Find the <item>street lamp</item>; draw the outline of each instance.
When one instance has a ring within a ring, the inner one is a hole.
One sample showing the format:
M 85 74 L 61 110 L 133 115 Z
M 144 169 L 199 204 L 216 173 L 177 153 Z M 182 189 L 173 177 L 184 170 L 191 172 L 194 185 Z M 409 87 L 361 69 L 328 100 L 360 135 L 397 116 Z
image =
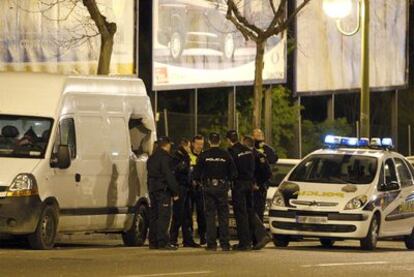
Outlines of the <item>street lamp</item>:
M 341 19 L 349 15 L 352 10 L 352 0 L 323 0 L 323 10 L 328 16 L 336 19 L 336 24 L 337 28 L 343 35 L 352 36 L 361 30 L 361 73 L 360 80 L 361 78 L 360 109 L 360 137 L 370 137 L 370 102 L 369 79 L 369 23 L 370 19 L 369 10 L 369 0 L 357 0 L 358 2 L 357 10 L 358 12 L 356 28 L 350 32 L 343 29 L 341 23 Z

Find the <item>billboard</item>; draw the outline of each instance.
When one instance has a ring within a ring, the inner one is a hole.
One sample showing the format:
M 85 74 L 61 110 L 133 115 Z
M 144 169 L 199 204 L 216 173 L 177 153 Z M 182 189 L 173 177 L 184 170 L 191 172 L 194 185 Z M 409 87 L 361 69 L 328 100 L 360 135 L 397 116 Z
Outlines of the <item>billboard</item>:
M 252 84 L 254 77 L 256 46 L 253 42 L 245 40 L 241 33 L 237 31 L 231 22 L 226 19 L 227 6 L 224 0 L 153 0 L 153 90 L 167 90 L 189 88 L 231 86 L 242 84 Z M 286 37 L 275 36 L 268 40 L 265 55 L 265 65 L 263 76 L 266 83 L 279 83 L 285 81 L 286 57 Z M 266 26 L 272 17 L 272 13 L 268 1 L 258 0 L 243 0 L 237 2 L 245 16 L 260 26 Z
M 326 16 L 322 9 L 322 0 L 313 0 L 298 17 L 297 34 L 297 49 L 296 86 L 298 94 L 303 94 L 339 91 L 354 90 L 360 88 L 360 72 L 361 32 L 349 37 L 341 34 L 337 29 L 335 20 Z M 407 83 L 406 73 L 407 65 L 407 32 L 408 20 L 406 0 L 376 0 L 370 2 L 370 88 L 375 89 L 386 89 L 396 87 L 404 87 Z M 353 14 L 341 21 L 343 28 L 348 31 L 355 29 L 357 22 L 357 1 L 354 1 Z M 298 0 L 298 5 L 304 0 Z
M 1 0 L 0 5 L 0 71 L 26 71 L 71 74 L 96 74 L 97 63 L 100 46 L 100 38 L 96 28 L 86 9 L 80 1 L 62 1 L 48 0 L 44 1 L 32 0 Z M 118 74 L 132 74 L 134 59 L 134 0 L 97 0 L 101 12 L 107 17 L 108 21 L 117 23 L 117 29 L 112 57 L 111 73 Z

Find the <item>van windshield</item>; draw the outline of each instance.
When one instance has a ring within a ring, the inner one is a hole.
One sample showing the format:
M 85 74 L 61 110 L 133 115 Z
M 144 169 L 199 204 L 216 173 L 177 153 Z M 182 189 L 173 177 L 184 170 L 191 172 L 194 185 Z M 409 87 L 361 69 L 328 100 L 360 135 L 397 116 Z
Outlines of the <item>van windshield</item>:
M 337 154 L 320 154 L 318 155 L 312 155 L 300 163 L 293 171 L 289 178 L 290 181 L 317 183 L 346 184 L 368 184 L 372 182 L 377 172 L 377 158 L 357 155 Z
M 0 157 L 34 158 L 43 158 L 46 151 L 53 122 L 53 120 L 48 118 L 22 116 L 6 115 L 0 115 Z

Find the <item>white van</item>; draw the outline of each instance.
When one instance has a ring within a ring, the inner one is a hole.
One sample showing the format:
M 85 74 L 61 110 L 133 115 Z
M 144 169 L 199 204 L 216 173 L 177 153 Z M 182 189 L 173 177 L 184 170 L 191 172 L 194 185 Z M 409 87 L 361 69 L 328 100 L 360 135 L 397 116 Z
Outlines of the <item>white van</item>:
M 0 73 L 0 234 L 26 235 L 33 249 L 48 249 L 53 248 L 57 233 L 121 233 L 126 246 L 142 245 L 146 238 L 148 222 L 148 203 L 146 179 L 146 160 L 152 149 L 155 136 L 155 125 L 150 101 L 142 81 L 138 79 L 128 78 L 93 77 L 72 77 L 33 73 Z
M 359 239 L 362 248 L 368 250 L 375 249 L 378 239 L 385 238 L 403 238 L 408 249 L 414 249 L 414 167 L 401 155 L 389 149 L 393 142 L 389 139 L 373 139 L 369 145 L 368 139 L 347 138 L 327 136 L 325 148 L 315 151 L 302 160 L 285 178 L 274 194 L 269 213 L 270 226 L 275 245 L 279 247 L 287 247 L 290 241 L 305 237 L 315 237 L 320 239 L 320 243 L 326 247 L 332 246 L 336 240 L 351 239 Z

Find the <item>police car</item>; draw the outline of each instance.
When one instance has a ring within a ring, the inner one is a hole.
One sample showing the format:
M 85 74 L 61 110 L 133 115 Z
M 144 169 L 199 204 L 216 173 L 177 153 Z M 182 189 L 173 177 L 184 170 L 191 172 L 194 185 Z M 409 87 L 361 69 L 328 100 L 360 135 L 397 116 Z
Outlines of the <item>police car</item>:
M 414 167 L 401 155 L 392 150 L 392 140 L 388 138 L 382 139 L 374 138 L 370 141 L 364 138 L 360 139 L 333 136 L 329 135 L 325 139 L 325 147 L 312 153 L 305 158 L 286 176 L 273 197 L 269 214 L 270 226 L 274 243 L 278 247 L 286 247 L 291 240 L 300 238 L 313 237 L 319 238 L 322 245 L 326 247 L 332 246 L 336 240 L 353 239 L 360 240 L 361 249 L 374 250 L 378 239 L 385 238 L 404 238 L 405 244 L 408 249 L 414 249 Z

